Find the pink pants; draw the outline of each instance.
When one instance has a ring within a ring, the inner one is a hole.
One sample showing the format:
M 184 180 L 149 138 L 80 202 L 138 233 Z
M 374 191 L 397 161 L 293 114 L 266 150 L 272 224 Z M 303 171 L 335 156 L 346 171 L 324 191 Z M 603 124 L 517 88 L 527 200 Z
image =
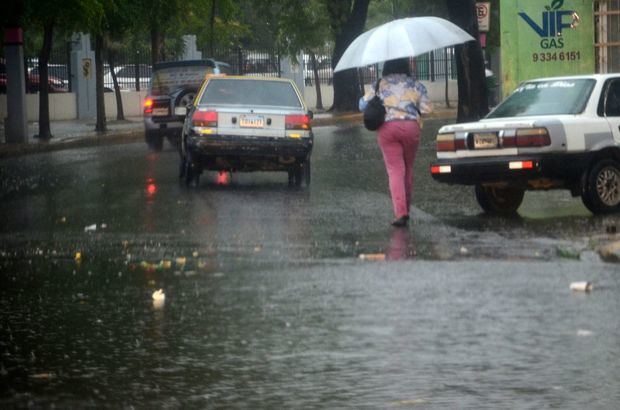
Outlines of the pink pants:
M 413 188 L 413 165 L 420 139 L 420 129 L 418 121 L 397 121 L 387 121 L 378 129 L 378 143 L 381 149 L 383 156 L 389 180 L 389 184 L 394 213 L 397 218 L 409 214 Z

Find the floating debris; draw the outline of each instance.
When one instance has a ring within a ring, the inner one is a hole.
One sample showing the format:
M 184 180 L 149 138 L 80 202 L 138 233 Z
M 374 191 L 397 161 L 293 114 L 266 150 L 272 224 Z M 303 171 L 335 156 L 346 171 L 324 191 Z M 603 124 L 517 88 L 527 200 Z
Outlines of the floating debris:
M 87 225 L 84 229 L 84 232 L 93 232 L 97 230 L 97 224 L 93 224 L 88 226 Z
M 382 261 L 386 259 L 386 255 L 383 253 L 377 253 L 373 254 L 361 254 L 359 255 L 359 259 L 363 260 L 374 261 Z
M 74 257 L 75 261 L 80 262 L 82 258 L 82 253 L 80 252 L 76 252 Z
M 585 292 L 589 292 L 593 290 L 593 285 L 591 282 L 585 281 L 580 281 L 578 282 L 572 282 L 570 285 L 570 290 L 575 291 Z
M 589 330 L 579 329 L 577 332 L 577 336 L 582 337 L 587 337 L 595 335 L 593 334 L 595 333 Z
M 48 372 L 50 373 L 41 373 L 30 375 L 30 378 L 35 379 L 51 379 L 55 377 L 55 374 L 52 372 Z
M 152 296 L 153 300 L 165 300 L 165 295 L 163 291 L 163 289 L 156 290 L 158 291 L 153 292 Z
M 164 294 L 162 289 L 160 289 L 152 293 L 153 305 L 154 309 L 160 309 L 164 307 L 165 301 L 165 294 Z

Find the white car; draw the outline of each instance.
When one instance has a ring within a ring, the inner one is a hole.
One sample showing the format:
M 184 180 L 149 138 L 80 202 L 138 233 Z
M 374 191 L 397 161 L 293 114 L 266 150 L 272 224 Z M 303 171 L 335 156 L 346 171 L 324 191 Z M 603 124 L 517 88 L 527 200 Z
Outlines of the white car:
M 484 119 L 478 122 L 443 126 L 437 134 L 437 160 L 431 164 L 431 174 L 436 181 L 457 184 L 475 185 L 476 198 L 485 212 L 503 214 L 516 212 L 522 201 L 526 190 L 569 189 L 574 196 L 581 196 L 583 203 L 594 214 L 620 211 L 620 73 L 534 79 L 523 83 Z
M 120 90 L 131 91 L 136 91 L 136 77 L 138 78 L 140 90 L 144 91 L 148 89 L 150 81 L 152 70 L 150 65 L 142 64 L 135 65 L 135 64 L 126 65 L 115 67 L 115 72 Z M 112 75 L 108 67 L 104 75 L 104 86 L 107 91 L 113 91 L 114 88 Z

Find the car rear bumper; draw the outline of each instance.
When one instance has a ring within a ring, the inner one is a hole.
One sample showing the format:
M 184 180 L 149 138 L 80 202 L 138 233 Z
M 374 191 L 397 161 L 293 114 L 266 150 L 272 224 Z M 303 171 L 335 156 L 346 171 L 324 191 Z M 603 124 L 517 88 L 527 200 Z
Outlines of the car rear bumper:
M 192 136 L 187 139 L 187 149 L 193 155 L 219 157 L 235 156 L 236 157 L 250 157 L 254 158 L 261 157 L 288 157 L 305 158 L 310 155 L 313 145 L 313 137 L 296 139 L 288 138 L 243 137 L 235 136 L 209 135 L 207 136 Z
M 535 155 L 480 158 L 439 159 L 431 164 L 431 174 L 434 179 L 440 182 L 456 184 L 473 185 L 488 182 L 525 182 L 544 178 L 569 182 L 579 180 L 587 168 L 590 156 L 585 154 L 568 154 L 564 155 Z
M 172 136 L 176 138 L 180 138 L 181 133 L 183 125 L 183 118 L 177 117 L 178 116 L 161 117 L 145 116 L 144 119 L 145 130 L 148 132 L 156 132 L 163 136 Z

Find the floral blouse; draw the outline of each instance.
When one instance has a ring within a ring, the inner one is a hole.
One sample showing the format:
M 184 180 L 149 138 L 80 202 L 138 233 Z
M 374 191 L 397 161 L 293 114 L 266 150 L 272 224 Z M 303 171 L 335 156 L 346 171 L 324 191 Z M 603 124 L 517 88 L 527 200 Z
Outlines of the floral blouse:
M 379 95 L 384 104 L 386 111 L 385 121 L 402 120 L 418 120 L 420 113 L 425 114 L 431 113 L 433 109 L 431 101 L 428 97 L 426 88 L 423 84 L 411 77 L 409 77 L 404 74 L 391 74 L 382 78 L 379 85 Z M 360 111 L 364 110 L 367 104 L 375 95 L 375 88 L 374 86 L 359 100 L 359 107 Z

